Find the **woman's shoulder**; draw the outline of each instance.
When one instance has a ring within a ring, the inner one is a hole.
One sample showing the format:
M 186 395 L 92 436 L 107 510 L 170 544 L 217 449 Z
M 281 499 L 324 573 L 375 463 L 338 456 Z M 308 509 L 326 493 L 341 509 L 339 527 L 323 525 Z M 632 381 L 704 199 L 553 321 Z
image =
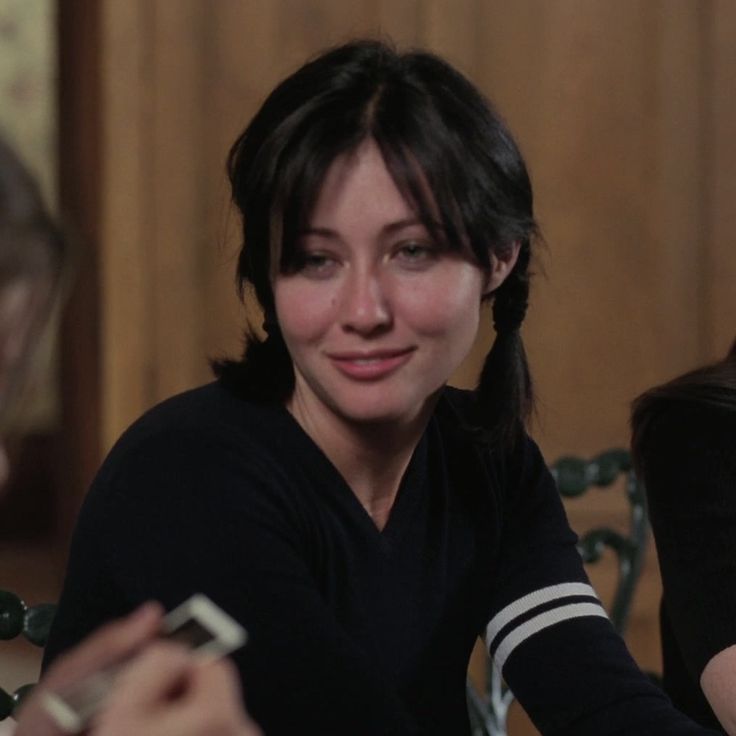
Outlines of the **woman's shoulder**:
M 530 486 L 535 486 L 546 479 L 549 475 L 546 463 L 536 442 L 525 432 L 511 445 L 505 446 L 489 443 L 484 437 L 483 432 L 473 427 L 473 420 L 476 411 L 475 392 L 449 387 L 445 388 L 440 406 L 440 421 L 450 428 L 458 444 L 473 449 L 473 454 L 478 457 L 496 486 L 506 495 L 521 493 Z
M 248 436 L 260 437 L 273 425 L 278 425 L 282 414 L 280 407 L 248 401 L 233 394 L 217 380 L 170 397 L 151 407 L 129 426 L 121 436 L 121 440 L 129 442 L 142 438 L 166 435 L 182 438 L 189 433 L 199 440 L 208 435 L 234 433 L 241 438 Z
M 145 474 L 147 478 L 157 473 L 172 472 L 172 468 L 188 468 L 203 472 L 219 471 L 236 463 L 250 466 L 267 464 L 273 447 L 288 447 L 290 421 L 281 407 L 247 401 L 232 394 L 216 381 L 168 398 L 148 410 L 125 430 L 108 455 L 98 475 L 98 481 L 122 474 Z

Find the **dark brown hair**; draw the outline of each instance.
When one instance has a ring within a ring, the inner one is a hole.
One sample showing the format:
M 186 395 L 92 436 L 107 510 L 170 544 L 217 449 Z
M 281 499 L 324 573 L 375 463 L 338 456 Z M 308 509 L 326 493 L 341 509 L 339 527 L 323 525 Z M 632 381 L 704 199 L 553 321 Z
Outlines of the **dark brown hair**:
M 643 464 L 643 449 L 649 427 L 655 418 L 674 404 L 689 404 L 702 406 L 724 411 L 736 412 L 736 340 L 725 358 L 713 364 L 698 368 L 645 392 L 633 402 L 631 420 L 632 437 L 631 446 L 636 467 L 641 472 Z

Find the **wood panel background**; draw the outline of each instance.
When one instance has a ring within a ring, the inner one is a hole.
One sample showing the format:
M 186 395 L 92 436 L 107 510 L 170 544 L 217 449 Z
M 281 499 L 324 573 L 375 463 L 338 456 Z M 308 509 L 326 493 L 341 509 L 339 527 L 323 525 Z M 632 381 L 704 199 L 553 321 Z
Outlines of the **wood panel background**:
M 535 181 L 538 211 L 548 246 L 540 252 L 533 307 L 525 333 L 537 378 L 541 407 L 536 431 L 548 452 L 589 451 L 626 439 L 627 402 L 642 388 L 724 351 L 732 334 L 734 260 L 728 236 L 733 229 L 734 147 L 729 135 L 735 115 L 733 97 L 725 92 L 734 70 L 734 7 L 728 2 L 629 0 L 614 4 L 602 0 L 445 1 L 220 0 L 217 4 L 194 0 L 102 3 L 102 236 L 99 245 L 102 291 L 103 445 L 107 447 L 128 423 L 153 402 L 208 378 L 207 356 L 238 351 L 243 315 L 231 285 L 238 231 L 227 201 L 224 161 L 228 147 L 273 84 L 315 51 L 355 35 L 384 34 L 405 45 L 417 44 L 439 51 L 465 71 L 496 102 L 520 140 Z M 458 377 L 458 382 L 473 382 L 478 355 Z M 486 330 L 479 340 L 478 353 L 485 352 L 491 335 Z
M 736 259 L 731 241 L 736 225 L 733 203 L 736 192 L 736 102 L 732 93 L 736 67 L 736 6 L 728 0 L 519 0 L 339 0 L 100 0 L 98 6 L 98 154 L 93 174 L 98 202 L 95 249 L 98 298 L 99 377 L 73 399 L 98 408 L 100 448 L 106 449 L 132 420 L 158 400 L 209 379 L 208 357 L 239 352 L 245 311 L 235 297 L 233 275 L 238 245 L 236 220 L 229 208 L 223 163 L 229 146 L 272 86 L 322 47 L 359 35 L 388 35 L 400 44 L 425 46 L 444 55 L 467 73 L 497 104 L 520 141 L 532 173 L 546 246 L 540 251 L 531 313 L 524 331 L 537 383 L 540 410 L 533 429 L 549 459 L 563 453 L 589 454 L 627 442 L 628 404 L 644 388 L 725 352 L 734 335 Z M 651 560 L 637 602 L 629 640 L 641 664 L 658 669 L 656 629 L 657 572 Z M 570 510 L 576 527 L 622 517 L 621 508 L 602 493 Z M 470 385 L 491 339 L 488 326 L 455 382 Z M 85 488 L 79 486 L 66 501 L 75 508 Z M 517 722 L 515 734 L 529 732 Z

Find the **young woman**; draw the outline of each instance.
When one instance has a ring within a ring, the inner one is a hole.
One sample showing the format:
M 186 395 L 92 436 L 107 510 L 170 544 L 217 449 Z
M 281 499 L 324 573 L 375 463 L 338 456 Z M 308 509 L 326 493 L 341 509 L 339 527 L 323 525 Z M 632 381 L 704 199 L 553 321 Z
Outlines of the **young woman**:
M 527 308 L 530 257 L 535 231 L 531 186 L 523 160 L 507 128 L 474 87 L 447 63 L 425 52 L 399 53 L 381 42 L 355 42 L 329 51 L 302 67 L 273 91 L 232 149 L 228 163 L 234 201 L 242 214 L 244 243 L 237 272 L 241 288 L 253 288 L 265 314 L 265 340 L 250 334 L 243 360 L 217 364 L 218 380 L 156 406 L 123 435 L 102 468 L 80 516 L 49 659 L 97 624 L 152 596 L 171 606 L 196 590 L 204 591 L 250 629 L 250 644 L 236 658 L 253 715 L 267 734 L 467 734 L 465 679 L 470 650 L 481 632 L 503 675 L 544 734 L 699 734 L 637 670 L 588 583 L 552 479 L 523 425 L 531 402 L 531 386 L 519 331 Z M 491 299 L 497 336 L 475 393 L 446 388 L 448 379 L 470 350 L 481 316 L 481 303 Z
M 635 403 L 632 419 L 634 456 L 647 489 L 652 524 L 658 552 L 664 590 L 661 612 L 664 687 L 677 706 L 697 721 L 736 735 L 736 342 L 724 360 L 689 373 L 643 394 Z
M 131 661 L 96 725 L 89 731 L 90 736 L 214 736 L 258 736 L 259 731 L 244 715 L 235 676 L 225 662 L 203 667 L 178 647 L 152 643 L 161 622 L 160 606 L 148 604 L 124 621 L 112 622 L 62 658 L 55 665 L 22 706 L 14 736 L 63 736 L 63 732 L 49 717 L 42 705 L 44 694 L 60 686 L 65 687 L 125 658 Z M 0 139 L 0 415 L 4 420 L 12 414 L 34 362 L 34 353 L 60 291 L 66 258 L 64 242 L 45 210 L 35 182 L 9 147 Z M 3 472 L 8 465 L 0 442 Z M 0 483 L 0 493 L 6 476 L 4 471 Z

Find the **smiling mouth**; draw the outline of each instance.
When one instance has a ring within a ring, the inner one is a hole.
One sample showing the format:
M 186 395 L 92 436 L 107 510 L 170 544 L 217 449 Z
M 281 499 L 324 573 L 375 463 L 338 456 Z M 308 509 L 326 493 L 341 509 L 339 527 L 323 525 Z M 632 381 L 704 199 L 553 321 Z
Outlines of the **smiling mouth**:
M 369 365 L 378 363 L 382 360 L 388 359 L 383 357 L 370 357 L 372 358 L 367 358 L 347 359 L 357 365 Z
M 336 353 L 328 356 L 341 373 L 353 379 L 359 380 L 372 381 L 378 380 L 392 373 L 409 361 L 414 351 L 414 347 L 399 350 L 379 351 L 370 354 L 360 353 Z

